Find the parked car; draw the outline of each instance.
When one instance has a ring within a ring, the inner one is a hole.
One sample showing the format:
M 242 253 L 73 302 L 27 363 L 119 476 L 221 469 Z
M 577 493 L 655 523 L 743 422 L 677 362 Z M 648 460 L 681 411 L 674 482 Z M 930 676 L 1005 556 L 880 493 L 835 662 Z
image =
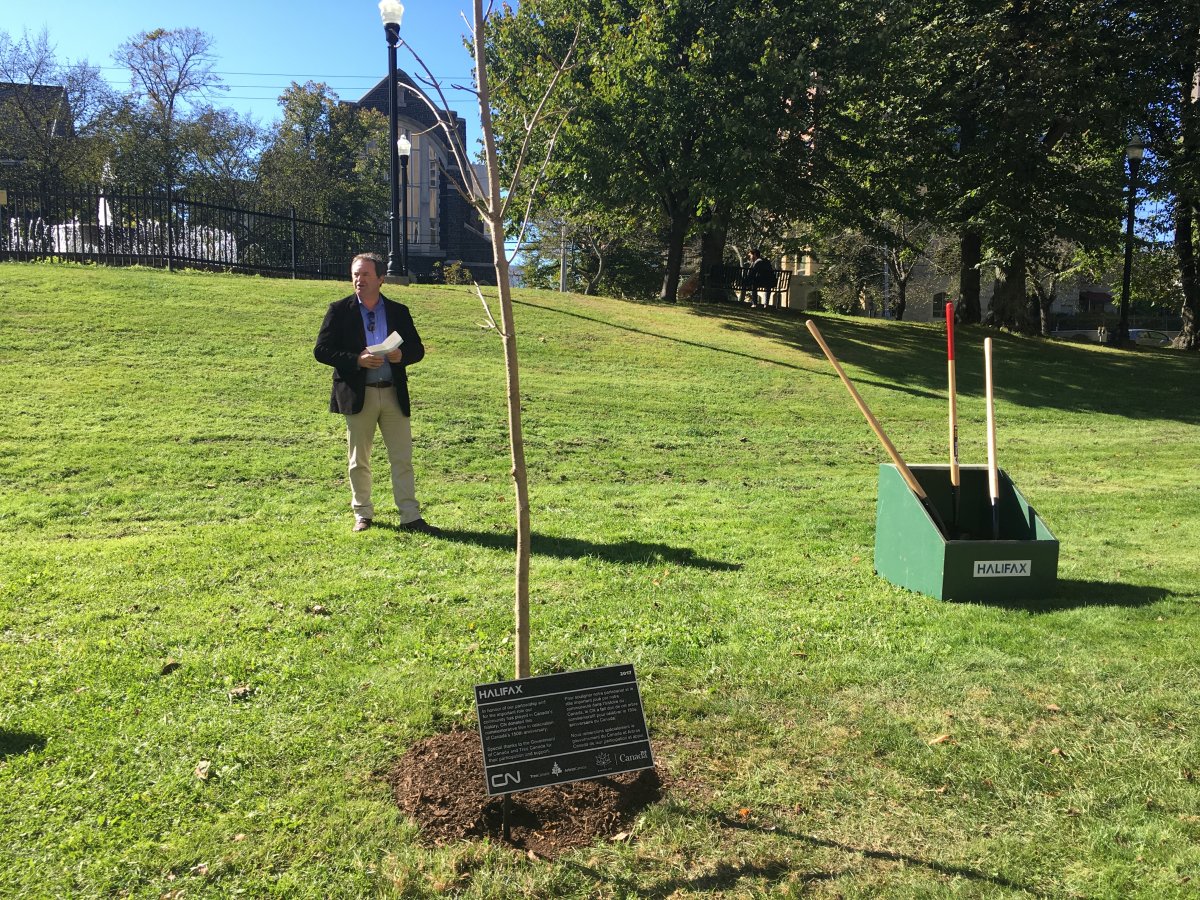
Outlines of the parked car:
M 1130 337 L 1133 342 L 1141 346 L 1145 346 L 1160 347 L 1169 345 L 1173 340 L 1172 336 L 1163 331 L 1147 329 L 1130 329 Z

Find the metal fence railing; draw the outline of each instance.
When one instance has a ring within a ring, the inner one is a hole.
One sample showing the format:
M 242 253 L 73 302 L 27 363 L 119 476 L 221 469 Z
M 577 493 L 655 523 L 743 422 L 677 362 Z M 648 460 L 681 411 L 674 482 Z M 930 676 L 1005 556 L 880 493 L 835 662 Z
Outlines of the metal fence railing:
M 177 267 L 239 272 L 281 277 L 345 279 L 354 255 L 368 251 L 387 252 L 387 232 L 341 226 L 300 218 L 293 209 L 284 214 L 236 208 L 186 196 L 87 187 L 50 193 L 8 191 L 7 203 L 0 207 L 0 260 L 60 259 L 123 266 Z

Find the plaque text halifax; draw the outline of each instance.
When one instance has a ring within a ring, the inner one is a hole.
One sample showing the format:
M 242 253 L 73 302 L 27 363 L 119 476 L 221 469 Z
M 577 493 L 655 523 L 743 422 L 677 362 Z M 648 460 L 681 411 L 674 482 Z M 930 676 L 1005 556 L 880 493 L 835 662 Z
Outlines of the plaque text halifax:
M 636 676 L 632 665 L 613 666 L 479 685 L 474 688 L 488 795 L 496 795 L 653 767 L 653 759 Z

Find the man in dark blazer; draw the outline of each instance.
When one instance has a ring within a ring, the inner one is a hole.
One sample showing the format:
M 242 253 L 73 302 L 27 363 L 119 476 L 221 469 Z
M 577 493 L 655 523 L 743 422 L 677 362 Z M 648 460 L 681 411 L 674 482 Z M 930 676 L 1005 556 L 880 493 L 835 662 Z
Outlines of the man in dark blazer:
M 350 269 L 355 293 L 329 305 L 314 348 L 315 359 L 334 368 L 330 410 L 346 417 L 350 479 L 355 532 L 370 528 L 374 519 L 370 457 L 376 429 L 382 433 L 389 460 L 394 501 L 400 513 L 400 529 L 435 534 L 438 530 L 424 521 L 415 494 L 410 421 L 410 401 L 405 368 L 422 360 L 425 351 L 407 307 L 381 296 L 387 264 L 375 253 L 356 256 Z M 382 356 L 365 348 L 381 343 L 395 330 L 403 344 Z

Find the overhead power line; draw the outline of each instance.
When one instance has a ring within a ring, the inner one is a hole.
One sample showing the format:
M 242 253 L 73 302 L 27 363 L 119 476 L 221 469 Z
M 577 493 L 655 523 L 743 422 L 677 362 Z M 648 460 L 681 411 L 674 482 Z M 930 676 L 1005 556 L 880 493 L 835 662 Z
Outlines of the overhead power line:
M 350 74 L 306 73 L 266 72 L 232 71 L 212 70 L 213 74 L 224 76 L 280 77 L 292 79 L 309 78 L 334 79 L 362 79 L 376 82 L 386 77 L 386 74 Z M 446 82 L 469 79 L 470 75 L 434 75 L 438 80 Z M 123 66 L 98 66 L 100 70 L 117 71 L 129 71 Z

